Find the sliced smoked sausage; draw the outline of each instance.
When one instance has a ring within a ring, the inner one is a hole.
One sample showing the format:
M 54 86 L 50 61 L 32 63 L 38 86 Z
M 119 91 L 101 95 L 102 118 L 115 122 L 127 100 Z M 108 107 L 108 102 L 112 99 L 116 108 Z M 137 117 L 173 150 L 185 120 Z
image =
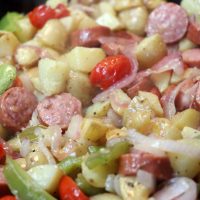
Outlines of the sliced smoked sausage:
M 195 49 L 190 49 L 183 52 L 182 55 L 182 56 L 184 63 L 188 64 L 191 67 L 200 67 L 200 48 L 193 48 Z
M 150 153 L 144 152 L 137 150 L 135 150 L 131 153 L 122 155 L 120 158 L 119 167 L 119 173 L 126 176 L 132 176 L 136 175 L 138 170 L 141 169 L 153 174 L 157 178 L 161 180 L 166 180 L 172 177 L 173 171 L 168 158 L 166 157 L 157 156 Z
M 64 93 L 50 97 L 48 97 L 39 103 L 37 107 L 38 116 L 40 121 L 45 125 L 59 125 L 62 129 L 66 129 L 68 126 L 70 122 L 72 117 L 77 114 L 81 114 L 81 102 L 70 94 L 68 93 Z
M 195 17 L 191 17 L 193 18 L 190 18 L 190 21 L 187 34 L 187 38 L 193 42 L 194 43 L 200 45 L 200 24 L 196 21 Z
M 18 131 L 20 130 L 27 125 L 32 116 L 32 114 L 35 109 L 37 105 L 37 100 L 35 96 L 29 91 L 22 87 L 13 87 L 9 89 L 0 97 L 0 123 L 4 126 L 14 131 Z
M 161 35 L 166 43 L 172 43 L 176 42 L 182 38 L 185 34 L 187 30 L 189 20 L 186 11 L 178 5 L 174 3 L 165 3 L 163 4 L 162 4 L 151 12 L 146 29 L 148 36 L 158 33 Z
M 98 26 L 96 27 L 88 28 L 80 30 L 79 30 L 72 32 L 71 36 L 70 37 L 70 42 L 72 47 L 78 46 L 91 47 L 96 47 L 100 46 L 99 38 L 103 36 L 109 36 L 111 33 L 110 29 L 106 27 L 102 26 Z

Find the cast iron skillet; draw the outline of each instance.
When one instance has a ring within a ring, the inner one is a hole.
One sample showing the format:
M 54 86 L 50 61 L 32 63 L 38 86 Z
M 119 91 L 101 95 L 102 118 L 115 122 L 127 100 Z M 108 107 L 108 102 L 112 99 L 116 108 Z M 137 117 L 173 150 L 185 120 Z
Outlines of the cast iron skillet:
M 4 15 L 7 11 L 16 11 L 26 13 L 36 6 L 45 2 L 45 0 L 0 0 L 0 17 Z M 171 0 L 171 2 L 181 3 L 180 2 L 180 0 Z M 120 0 L 122 1 L 124 0 Z

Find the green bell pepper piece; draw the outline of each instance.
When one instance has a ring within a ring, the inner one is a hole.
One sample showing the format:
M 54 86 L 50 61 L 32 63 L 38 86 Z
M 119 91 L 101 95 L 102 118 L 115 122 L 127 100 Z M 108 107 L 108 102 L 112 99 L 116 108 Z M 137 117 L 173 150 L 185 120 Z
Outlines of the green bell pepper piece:
M 16 161 L 8 157 L 6 163 L 6 165 L 3 172 L 9 187 L 12 193 L 16 196 L 21 200 L 56 200 L 56 198 L 55 198 L 45 191 L 29 176 L 27 172 L 22 169 Z
M 61 161 L 58 165 L 59 168 L 63 170 L 65 174 L 71 174 L 81 168 L 82 158 L 83 157 L 79 157 L 69 156 L 68 157 Z
M 97 152 L 89 155 L 86 161 L 86 163 L 87 167 L 91 169 L 94 168 L 99 165 L 103 165 L 108 164 L 112 161 L 117 159 L 123 154 L 127 153 L 129 150 L 131 146 L 129 142 L 125 141 L 114 144 L 112 147 L 108 148 L 103 148 L 101 149 Z
M 87 182 L 82 174 L 81 173 L 77 176 L 76 180 L 75 180 L 78 186 L 83 192 L 89 196 L 91 196 L 101 193 L 102 193 L 105 191 L 101 188 L 97 188 L 93 186 Z
M 0 66 L 0 95 L 4 93 L 12 84 L 16 77 L 16 68 L 11 65 L 7 64 L 3 64 L 1 65 Z

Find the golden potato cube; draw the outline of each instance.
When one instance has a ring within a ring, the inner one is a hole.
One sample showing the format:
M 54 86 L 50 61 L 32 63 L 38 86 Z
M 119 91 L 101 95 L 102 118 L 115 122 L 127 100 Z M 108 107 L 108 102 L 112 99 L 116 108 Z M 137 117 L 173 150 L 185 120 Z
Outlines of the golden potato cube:
M 111 2 L 113 5 L 116 11 L 119 11 L 129 9 L 135 7 L 142 6 L 143 4 L 143 0 L 112 0 Z
M 155 34 L 142 40 L 136 48 L 135 55 L 136 53 L 137 61 L 138 59 L 140 69 L 144 69 L 152 67 L 155 64 L 159 61 L 165 56 L 167 55 L 167 50 L 166 45 L 162 38 L 159 34 Z
M 67 58 L 68 60 L 69 66 L 72 70 L 81 72 L 90 73 L 92 70 L 96 65 L 98 63 L 106 57 L 105 52 L 100 48 L 93 48 L 79 47 L 75 47 L 67 54 Z
M 101 120 L 96 118 L 84 118 L 84 119 L 81 126 L 81 137 L 86 140 L 94 142 L 96 142 L 102 138 L 102 137 L 106 135 L 106 133 L 109 129 L 110 127 Z
M 196 138 L 200 138 L 200 131 L 196 129 L 188 127 L 184 127 L 181 133 L 182 137 L 186 139 L 188 138 L 189 139 Z
M 118 90 L 113 91 L 110 96 L 110 98 L 111 106 L 116 113 L 122 116 L 125 110 L 126 109 L 127 109 L 131 101 L 130 97 L 124 92 L 120 89 L 116 89 Z
M 110 108 L 110 102 L 108 101 L 104 101 L 106 102 L 98 102 L 93 104 L 86 109 L 86 115 L 84 116 L 89 117 L 102 117 L 106 116 L 108 111 Z
M 167 2 L 164 0 L 144 0 L 144 3 L 146 7 L 150 10 L 153 10 L 157 7 L 162 3 Z
M 121 129 L 112 129 L 114 130 L 109 130 L 106 134 L 106 139 L 109 140 L 114 138 L 118 138 L 127 136 L 127 132 L 125 130 Z
M 168 153 L 168 156 L 170 160 L 172 167 L 176 173 L 180 176 L 185 176 L 190 178 L 194 178 L 198 173 L 199 175 L 200 169 L 200 159 L 187 156 L 184 154 L 172 153 Z M 190 145 L 199 147 L 200 146 L 200 142 L 199 139 L 187 139 L 180 141 L 183 143 L 190 144 Z
M 188 109 L 181 112 L 177 113 L 171 120 L 174 126 L 175 126 L 181 130 L 185 127 L 188 126 L 186 127 L 197 128 L 199 126 L 200 118 L 200 112 L 197 111 L 193 109 Z
M 164 113 L 159 100 L 157 95 L 154 94 L 150 92 L 140 91 L 139 90 L 138 96 L 144 98 L 145 100 L 146 98 L 148 102 L 150 107 L 155 114 L 157 116 L 161 117 L 165 114 Z
M 145 33 L 145 28 L 147 23 L 148 17 L 148 12 L 146 8 L 144 7 L 138 7 L 136 8 L 135 8 L 127 10 L 120 12 L 119 17 L 124 25 L 125 25 L 126 29 L 127 29 L 132 32 L 138 35 L 143 36 Z
M 90 81 L 88 75 L 81 72 L 76 72 L 71 70 L 69 74 L 69 77 L 67 83 L 67 91 L 71 93 L 71 94 L 77 98 L 82 102 L 83 106 L 87 106 L 91 103 L 92 97 L 93 92 L 94 94 L 94 90 L 93 86 Z
M 167 139 L 171 139 L 175 140 L 180 139 L 182 138 L 180 129 L 179 129 L 175 126 L 173 125 L 169 119 L 163 118 L 156 118 L 152 119 L 152 133 L 159 136 L 164 138 Z

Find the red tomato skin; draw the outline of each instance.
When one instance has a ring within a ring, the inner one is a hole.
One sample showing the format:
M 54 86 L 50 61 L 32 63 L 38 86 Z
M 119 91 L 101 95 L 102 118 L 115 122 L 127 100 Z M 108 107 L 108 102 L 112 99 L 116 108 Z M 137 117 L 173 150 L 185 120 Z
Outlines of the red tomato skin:
M 70 13 L 66 6 L 63 4 L 58 4 L 55 10 L 55 14 L 56 12 L 55 17 L 59 19 L 60 18 L 65 17 L 70 15 Z
M 114 56 L 109 56 L 105 58 L 105 59 L 98 63 L 92 71 L 90 75 L 90 80 L 92 84 L 96 86 L 102 88 L 100 89 L 104 90 L 111 86 L 115 83 L 123 78 L 127 75 L 131 73 L 131 64 L 129 60 L 126 56 L 122 55 L 118 55 Z
M 4 149 L 4 147 L 2 143 L 0 143 L 0 165 L 3 165 L 5 163 L 6 157 L 6 153 Z
M 7 195 L 1 198 L 0 199 L 1 200 L 16 200 L 16 197 L 12 195 Z
M 39 29 L 43 27 L 46 22 L 50 19 L 51 19 L 55 18 L 55 14 L 56 16 L 54 9 L 53 9 L 50 7 L 45 5 L 41 5 L 35 8 L 30 12 L 29 12 L 28 16 L 33 26 L 34 26 Z
M 60 183 L 59 184 L 59 194 L 60 200 L 89 200 L 89 198 L 81 191 L 73 180 L 73 179 L 68 176 L 63 176 L 61 179 Z

